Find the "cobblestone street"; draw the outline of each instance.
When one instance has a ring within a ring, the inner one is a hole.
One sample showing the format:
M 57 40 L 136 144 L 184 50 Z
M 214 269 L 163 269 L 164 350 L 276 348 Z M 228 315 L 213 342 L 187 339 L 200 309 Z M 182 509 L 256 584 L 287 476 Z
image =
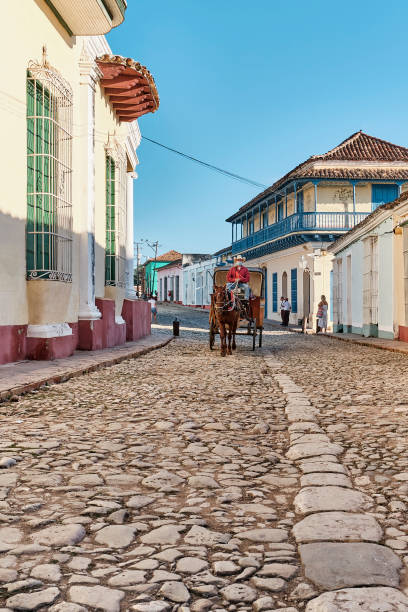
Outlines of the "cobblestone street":
M 406 388 L 407 359 L 404 355 L 283 331 L 265 331 L 263 348 L 252 352 L 250 338 L 237 338 L 238 351 L 232 357 L 220 358 L 218 337 L 215 352 L 208 348 L 208 312 L 160 304 L 156 330 L 170 334 L 175 315 L 181 320 L 181 336 L 157 351 L 23 396 L 20 401 L 0 404 L 2 427 L 0 442 L 0 563 L 0 610 L 50 610 L 54 612 L 80 612 L 85 610 L 159 612 L 163 611 L 202 612 L 209 610 L 279 610 L 287 612 L 407 611 L 408 526 L 406 516 L 408 501 L 408 392 Z

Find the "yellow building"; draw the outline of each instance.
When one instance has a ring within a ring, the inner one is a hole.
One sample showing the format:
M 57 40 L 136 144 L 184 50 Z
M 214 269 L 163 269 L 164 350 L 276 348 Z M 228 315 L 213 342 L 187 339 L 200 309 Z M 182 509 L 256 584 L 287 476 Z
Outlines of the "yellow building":
M 303 321 L 315 325 L 317 309 L 321 295 L 325 294 L 329 301 L 329 313 L 332 313 L 333 254 L 327 251 L 329 245 L 352 229 L 380 205 L 394 200 L 408 185 L 408 149 L 358 131 L 325 154 L 311 156 L 250 201 L 226 220 L 232 223 L 232 254 L 243 254 L 251 266 L 265 267 L 265 294 L 267 319 L 280 321 L 280 296 L 288 297 L 292 307 L 290 321 L 294 324 Z
M 2 192 L 0 200 L 0 364 L 25 358 L 44 359 L 70 355 L 76 347 L 91 350 L 119 344 L 149 332 L 149 314 L 145 304 L 136 301 L 133 286 L 133 181 L 140 135 L 137 119 L 143 114 L 157 110 L 159 101 L 154 81 L 148 70 L 131 59 L 113 55 L 103 35 L 123 22 L 126 8 L 125 0 L 22 0 L 3 4 L 3 45 L 9 59 L 2 64 L 3 75 L 0 96 L 0 118 L 3 140 L 7 144 L 0 169 Z

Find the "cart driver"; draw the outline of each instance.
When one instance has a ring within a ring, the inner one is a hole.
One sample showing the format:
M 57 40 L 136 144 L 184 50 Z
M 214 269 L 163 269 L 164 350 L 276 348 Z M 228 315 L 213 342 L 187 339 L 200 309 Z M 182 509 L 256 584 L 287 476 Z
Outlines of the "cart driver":
M 245 260 L 241 255 L 237 255 L 239 256 L 234 257 L 234 264 L 228 272 L 226 280 L 227 280 L 227 289 L 231 291 L 237 287 L 243 288 L 245 292 L 245 299 L 249 300 L 250 296 L 250 292 L 249 281 L 250 277 L 248 269 L 242 265 Z

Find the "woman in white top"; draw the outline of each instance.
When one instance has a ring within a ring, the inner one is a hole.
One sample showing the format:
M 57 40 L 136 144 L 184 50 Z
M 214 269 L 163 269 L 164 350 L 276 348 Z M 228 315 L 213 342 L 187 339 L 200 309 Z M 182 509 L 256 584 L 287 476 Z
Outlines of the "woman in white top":
M 155 323 L 157 319 L 157 309 L 155 296 L 154 298 L 152 295 L 148 301 L 149 302 L 151 306 L 151 311 L 152 319 Z
M 328 307 L 328 303 L 325 296 L 321 295 L 321 300 L 318 305 L 317 318 L 317 332 L 322 331 L 326 332 L 327 330 Z

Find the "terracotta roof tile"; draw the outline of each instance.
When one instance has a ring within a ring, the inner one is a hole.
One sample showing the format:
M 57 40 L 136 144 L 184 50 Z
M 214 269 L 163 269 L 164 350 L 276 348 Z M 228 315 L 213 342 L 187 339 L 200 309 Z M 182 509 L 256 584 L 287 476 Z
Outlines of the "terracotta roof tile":
M 384 140 L 369 135 L 361 131 L 359 131 L 345 140 L 336 147 L 325 154 L 315 157 L 319 159 L 333 160 L 372 161 L 408 161 L 408 148 L 396 145 Z
M 225 221 L 231 221 L 239 214 L 241 214 L 270 194 L 279 194 L 279 189 L 290 180 L 308 178 L 312 179 L 325 178 L 381 180 L 408 180 L 408 169 L 400 168 L 372 168 L 363 166 L 354 168 L 338 167 L 314 168 L 312 162 L 325 161 L 341 161 L 348 162 L 353 161 L 394 162 L 398 161 L 408 163 L 408 149 L 371 136 L 360 131 L 352 135 L 337 146 L 324 154 L 311 156 L 279 179 L 272 185 L 252 199 Z
M 166 262 L 171 262 L 182 258 L 182 254 L 174 250 L 171 250 L 161 255 L 157 256 L 156 261 L 161 262 L 165 261 Z M 154 258 L 149 258 L 145 263 L 149 262 L 154 261 Z

